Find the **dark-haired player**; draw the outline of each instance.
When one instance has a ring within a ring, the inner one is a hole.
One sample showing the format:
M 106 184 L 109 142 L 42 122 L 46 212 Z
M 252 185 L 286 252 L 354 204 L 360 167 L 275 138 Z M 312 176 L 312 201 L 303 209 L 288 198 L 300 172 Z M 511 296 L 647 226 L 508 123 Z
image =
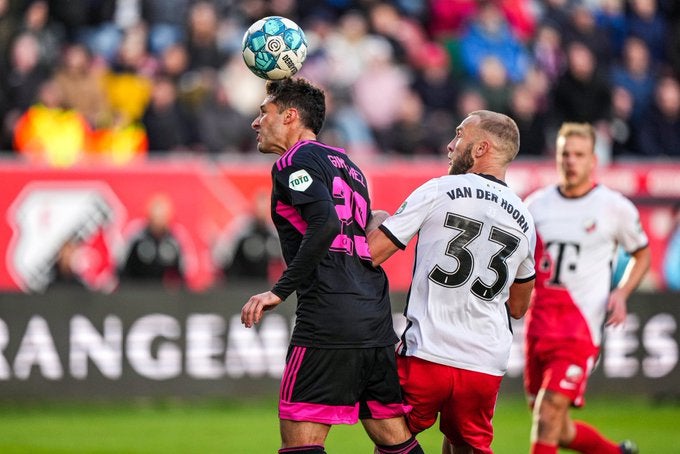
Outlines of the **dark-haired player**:
M 282 444 L 281 453 L 324 453 L 324 443 L 331 426 L 335 424 L 353 424 L 360 420 L 380 453 L 423 453 L 421 448 L 406 426 L 394 355 L 396 336 L 393 330 L 387 280 L 383 270 L 372 266 L 365 231 L 371 209 L 366 177 L 341 149 L 331 147 L 315 141 L 325 118 L 325 98 L 323 92 L 301 78 L 267 82 L 267 95 L 252 126 L 257 133 L 258 151 L 280 155 L 272 169 L 272 217 L 277 228 L 287 269 L 271 291 L 252 296 L 243 307 L 241 318 L 246 327 L 251 327 L 261 319 L 263 312 L 274 308 L 296 290 L 298 301 L 296 319 L 280 390 L 279 415 Z

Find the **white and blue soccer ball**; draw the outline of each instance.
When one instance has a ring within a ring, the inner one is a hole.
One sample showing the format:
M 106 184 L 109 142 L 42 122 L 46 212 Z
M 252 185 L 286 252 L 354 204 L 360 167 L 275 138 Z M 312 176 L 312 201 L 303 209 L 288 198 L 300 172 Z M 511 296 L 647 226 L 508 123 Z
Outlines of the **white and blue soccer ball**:
M 242 54 L 247 67 L 256 75 L 264 79 L 277 80 L 291 77 L 299 71 L 307 55 L 307 41 L 303 30 L 292 20 L 278 16 L 270 16 L 261 19 L 252 24 L 244 34 L 242 49 Z

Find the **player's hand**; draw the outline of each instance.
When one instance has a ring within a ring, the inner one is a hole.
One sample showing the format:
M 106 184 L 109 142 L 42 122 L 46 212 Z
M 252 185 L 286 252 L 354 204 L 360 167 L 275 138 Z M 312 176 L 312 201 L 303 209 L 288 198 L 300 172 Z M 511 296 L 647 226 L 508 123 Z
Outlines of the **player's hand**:
M 280 298 L 270 291 L 259 294 L 250 297 L 247 303 L 243 306 L 241 314 L 241 321 L 248 329 L 261 320 L 264 311 L 270 310 L 274 308 L 283 301 Z
M 378 228 L 390 215 L 387 211 L 381 210 L 372 210 L 371 215 L 367 224 L 365 231 L 368 233 Z
M 624 323 L 627 315 L 627 303 L 626 305 L 627 296 L 623 290 L 617 288 L 612 291 L 609 297 L 607 308 L 608 312 L 608 317 L 606 321 L 606 326 L 617 326 Z

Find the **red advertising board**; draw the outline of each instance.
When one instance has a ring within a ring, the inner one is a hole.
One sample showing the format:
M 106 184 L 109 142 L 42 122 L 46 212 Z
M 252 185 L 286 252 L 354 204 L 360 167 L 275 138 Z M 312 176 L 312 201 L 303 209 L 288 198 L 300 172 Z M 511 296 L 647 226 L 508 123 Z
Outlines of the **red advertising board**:
M 82 270 L 88 283 L 95 289 L 109 291 L 115 288 L 115 269 L 130 237 L 143 224 L 149 200 L 160 193 L 166 195 L 174 204 L 174 230 L 182 247 L 188 287 L 199 292 L 211 287 L 220 276 L 213 252 L 217 244 L 234 234 L 240 220 L 249 214 L 255 195 L 271 188 L 270 175 L 271 161 L 267 159 L 232 160 L 216 163 L 199 159 L 146 161 L 128 167 L 79 167 L 63 170 L 10 161 L 0 162 L 0 206 L 4 215 L 0 222 L 0 291 L 43 292 L 47 284 L 46 275 L 64 241 L 75 234 L 81 241 Z M 600 170 L 601 181 L 625 194 L 637 203 L 649 236 L 653 255 L 653 268 L 648 279 L 649 287 L 663 287 L 660 270 L 665 244 L 671 225 L 670 204 L 680 198 L 680 163 L 617 164 Z M 445 161 L 407 161 L 388 159 L 358 160 L 367 176 L 372 194 L 372 207 L 394 212 L 408 194 L 419 185 L 445 171 Z M 549 162 L 516 162 L 508 175 L 508 184 L 523 196 L 543 185 L 555 181 L 554 165 Z M 409 245 L 406 251 L 398 253 L 385 264 L 392 290 L 408 290 L 412 268 L 414 245 Z

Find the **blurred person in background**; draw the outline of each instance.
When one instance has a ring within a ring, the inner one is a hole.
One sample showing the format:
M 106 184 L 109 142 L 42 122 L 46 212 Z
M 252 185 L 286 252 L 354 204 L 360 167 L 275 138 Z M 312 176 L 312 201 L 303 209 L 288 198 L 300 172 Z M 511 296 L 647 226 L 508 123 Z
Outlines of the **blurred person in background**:
M 526 84 L 522 84 L 512 88 L 509 111 L 510 111 L 510 117 L 514 119 L 519 129 L 521 140 L 521 157 L 541 157 L 547 155 L 546 133 L 547 125 L 545 117 L 539 110 L 538 102 L 531 89 Z
M 19 31 L 23 33 L 28 33 L 35 37 L 37 41 L 39 49 L 39 64 L 45 67 L 51 67 L 57 63 L 61 53 L 61 48 L 65 41 L 65 31 L 62 23 L 52 20 L 50 14 L 50 6 L 47 0 L 29 0 L 25 2 L 25 9 Z
M 79 241 L 75 238 L 69 238 L 63 243 L 58 252 L 53 265 L 50 271 L 48 289 L 61 288 L 78 288 L 87 289 L 88 287 L 81 274 L 81 269 L 83 264 L 78 263 L 83 258 L 78 256 Z
M 648 49 L 644 41 L 635 37 L 629 37 L 624 41 L 623 52 L 620 64 L 615 64 L 611 69 L 610 75 L 611 85 L 616 86 L 623 87 L 632 95 L 633 99 L 632 121 L 637 124 L 642 120 L 643 116 L 647 111 L 653 97 L 654 89 L 656 82 L 656 72 L 652 65 Z
M 641 155 L 659 157 L 680 157 L 680 82 L 673 76 L 663 76 L 659 80 L 655 88 L 653 101 L 639 126 L 638 135 L 638 150 Z
M 626 88 L 618 86 L 613 86 L 612 92 L 611 119 L 608 128 L 608 132 L 611 139 L 612 149 L 612 154 L 614 158 L 629 157 L 639 157 L 640 153 L 637 149 L 636 129 L 640 125 L 633 122 L 633 110 L 634 100 L 632 95 Z
M 663 269 L 664 280 L 668 289 L 675 291 L 680 291 L 680 202 L 676 202 L 673 206 L 671 211 L 672 219 L 672 226 L 670 235 L 667 244 L 664 256 Z
M 613 454 L 635 454 L 639 451 L 632 442 L 614 443 L 586 422 L 572 420 L 570 407 L 583 407 L 587 382 L 599 355 L 604 325 L 619 326 L 626 321 L 628 297 L 638 286 L 650 266 L 650 253 L 647 236 L 642 228 L 637 208 L 622 195 L 596 182 L 594 173 L 597 166 L 595 129 L 586 123 L 565 123 L 559 130 L 556 143 L 556 160 L 559 182 L 541 189 L 527 197 L 526 202 L 533 217 L 539 238 L 536 257 L 537 279 L 525 324 L 525 389 L 533 414 L 531 434 L 531 454 L 556 454 L 561 447 L 584 453 Z M 612 289 L 612 267 L 618 244 L 632 256 L 626 272 L 616 287 Z
M 562 33 L 563 41 L 566 47 L 573 42 L 577 42 L 583 44 L 591 51 L 598 66 L 604 70 L 608 69 L 614 57 L 611 44 L 609 39 L 610 37 L 606 30 L 597 26 L 596 20 L 593 12 L 591 8 L 584 4 L 578 2 L 569 10 L 570 16 L 570 21 L 569 25 Z
M 227 57 L 221 53 L 217 41 L 219 20 L 216 8 L 212 2 L 206 1 L 197 1 L 190 6 L 188 19 L 187 32 L 187 45 L 189 57 L 189 65 L 190 69 L 197 70 L 203 68 L 219 69 L 224 63 Z
M 14 148 L 20 154 L 28 158 L 31 162 L 45 164 L 60 167 L 69 167 L 79 162 L 85 157 L 90 133 L 90 127 L 86 118 L 77 110 L 65 107 L 64 98 L 60 87 L 52 78 L 42 83 L 38 90 L 38 101 L 21 115 L 15 126 L 14 133 Z
M 498 58 L 494 56 L 487 56 L 481 60 L 479 71 L 479 77 L 474 83 L 475 87 L 484 99 L 488 109 L 499 113 L 508 114 L 510 107 L 510 101 L 512 90 L 512 85 L 508 78 L 507 71 Z
M 62 92 L 65 106 L 76 110 L 85 116 L 91 126 L 96 127 L 107 124 L 111 119 L 111 113 L 103 85 L 102 76 L 107 67 L 99 67 L 92 58 L 91 54 L 85 46 L 80 44 L 72 44 L 65 47 L 62 54 L 61 63 L 55 73 L 54 80 Z
M 250 128 L 250 120 L 234 108 L 232 101 L 223 84 L 219 79 L 214 78 L 212 84 L 212 92 L 205 96 L 200 106 L 197 110 L 196 129 L 199 143 L 210 154 L 228 153 L 246 153 L 254 151 L 256 147 Z
M 189 151 L 192 147 L 196 147 L 195 119 L 182 105 L 178 100 L 177 88 L 169 77 L 159 76 L 153 80 L 153 86 L 150 101 L 142 115 L 141 122 L 147 134 L 149 153 L 158 155 L 175 151 Z
M 481 76 L 481 69 L 483 61 L 488 57 L 492 56 L 497 58 L 505 69 L 509 80 L 514 83 L 523 81 L 529 64 L 529 55 L 526 48 L 513 33 L 500 7 L 494 1 L 481 1 L 479 7 L 479 12 L 470 23 L 466 31 L 460 38 L 462 61 L 468 77 L 478 80 Z
M 183 253 L 178 239 L 172 230 L 174 206 L 172 201 L 166 194 L 158 194 L 151 197 L 148 202 L 146 217 L 138 232 L 130 238 L 127 251 L 119 272 L 121 284 L 131 283 L 154 284 L 161 284 L 168 288 L 174 289 L 182 287 L 185 283 L 183 257 Z
M 606 121 L 609 117 L 611 103 L 610 99 L 611 95 L 609 86 L 598 71 L 597 62 L 593 53 L 588 47 L 581 43 L 574 41 L 567 46 L 567 70 L 557 81 L 551 92 L 552 96 L 552 110 L 554 123 L 558 125 L 566 121 L 577 122 L 588 122 L 596 124 Z
M 626 19 L 626 28 L 628 36 L 636 36 L 645 42 L 649 50 L 653 64 L 658 65 L 667 61 L 666 54 L 666 41 L 668 37 L 668 26 L 667 21 L 659 7 L 659 2 L 656 0 L 629 0 L 630 7 L 627 12 Z
M 234 245 L 233 249 L 222 265 L 227 284 L 242 282 L 259 282 L 263 283 L 274 282 L 278 279 L 283 269 L 282 257 L 277 234 L 271 221 L 270 210 L 270 196 L 264 192 L 259 192 L 254 196 L 253 205 L 253 211 L 246 223 L 233 237 Z

